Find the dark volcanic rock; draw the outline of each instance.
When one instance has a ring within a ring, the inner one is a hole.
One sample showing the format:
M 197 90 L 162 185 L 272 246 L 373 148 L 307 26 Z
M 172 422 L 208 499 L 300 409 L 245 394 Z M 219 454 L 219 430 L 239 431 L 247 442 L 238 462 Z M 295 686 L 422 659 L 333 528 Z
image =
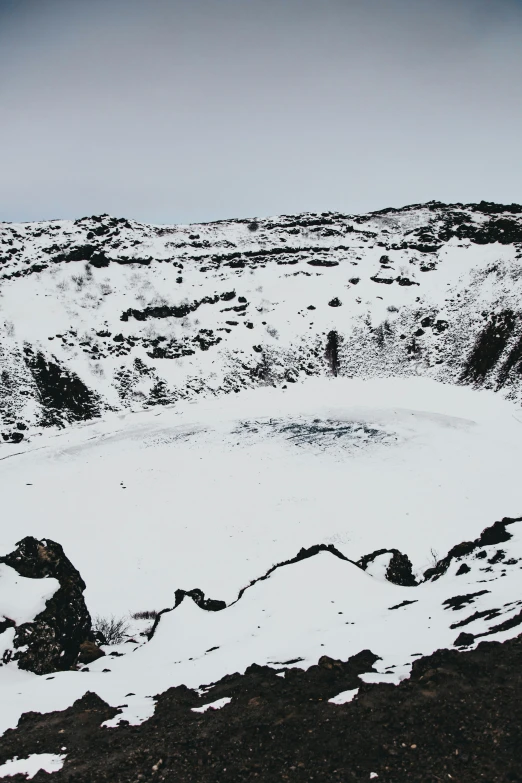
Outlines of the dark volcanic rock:
M 14 642 L 15 652 L 13 657 L 21 668 L 40 674 L 68 669 L 76 663 L 81 646 L 85 641 L 94 642 L 91 620 L 83 595 L 85 584 L 79 573 L 66 556 L 61 546 L 50 540 L 38 540 L 32 537 L 26 537 L 19 542 L 15 551 L 0 558 L 0 563 L 5 563 L 23 577 L 37 579 L 52 577 L 59 581 L 60 587 L 46 603 L 46 608 L 33 621 L 17 626 Z
M 100 268 L 109 266 L 110 262 L 110 258 L 107 257 L 105 253 L 100 251 L 92 254 L 90 258 L 90 264 L 96 268 Z
M 482 332 L 479 336 L 473 349 L 464 366 L 463 379 L 470 380 L 483 380 L 488 373 L 496 366 L 505 348 L 510 337 L 513 333 L 517 324 L 517 318 L 510 310 L 497 314 L 493 314 Z M 506 375 L 519 358 L 516 347 L 513 358 L 509 357 L 503 368 L 503 375 Z
M 340 367 L 339 351 L 340 341 L 339 334 L 334 329 L 328 333 L 325 353 L 325 357 L 331 370 L 332 375 L 338 376 Z
M 96 643 L 89 641 L 84 641 L 80 646 L 79 651 L 78 662 L 84 664 L 90 663 L 104 656 L 105 654 Z
M 393 554 L 386 572 L 386 576 L 387 580 L 395 584 L 405 586 L 415 586 L 417 583 L 413 575 L 412 564 L 407 555 L 404 554 L 397 550 L 392 550 Z
M 490 546 L 508 541 L 512 537 L 506 526 L 522 521 L 522 518 L 512 518 L 506 517 L 501 520 L 496 521 L 492 526 L 484 529 L 479 537 L 473 541 L 463 542 L 453 547 L 447 555 L 436 563 L 435 565 L 424 572 L 424 581 L 435 580 L 444 574 L 454 559 L 458 560 L 461 558 L 482 547 Z M 457 572 L 458 575 L 463 574 L 469 571 L 469 568 L 464 562 Z M 486 557 L 486 551 L 482 555 Z
M 381 783 L 457 781 L 461 783 L 521 783 L 520 750 L 522 741 L 522 638 L 503 643 L 481 643 L 474 651 L 441 650 L 414 663 L 411 677 L 398 685 L 362 683 L 358 675 L 371 671 L 377 656 L 366 650 L 344 662 L 325 657 L 306 671 L 288 668 L 282 678 L 271 668 L 252 665 L 242 674 L 227 675 L 201 696 L 182 685 L 159 695 L 154 716 L 141 725 L 107 729 L 100 724 L 117 713 L 93 693 L 88 693 L 67 710 L 48 714 L 30 713 L 23 715 L 16 730 L 8 730 L 0 741 L 0 761 L 42 752 L 60 753 L 65 746 L 68 754 L 62 770 L 52 774 L 55 783 L 130 783 L 161 780 L 170 783 L 206 783 L 250 781 L 269 783 L 280 781 L 344 783 L 370 780 L 371 773 Z M 340 692 L 360 687 L 357 699 L 339 706 L 327 701 Z M 225 708 L 198 714 L 190 710 L 224 697 L 232 698 Z M 36 783 L 49 779 L 42 771 L 33 778 Z
M 412 564 L 407 555 L 402 553 L 396 549 L 380 549 L 362 557 L 356 564 L 365 571 L 369 564 L 375 560 L 380 555 L 391 553 L 392 557 L 387 568 L 385 575 L 386 579 L 395 584 L 403 586 L 417 586 L 417 581 L 413 575 Z
M 27 345 L 24 352 L 25 362 L 31 373 L 38 391 L 39 401 L 43 409 L 42 424 L 49 426 L 56 425 L 62 425 L 64 421 L 74 421 L 87 420 L 100 415 L 100 403 L 95 393 L 86 386 L 83 382 L 74 372 L 67 370 L 55 360 L 48 359 L 41 351 L 35 352 Z
M 200 589 L 197 588 L 187 591 L 178 588 L 175 592 L 175 605 L 176 607 L 187 597 L 191 598 L 197 606 L 207 611 L 211 611 L 213 612 L 220 611 L 226 608 L 226 603 L 223 601 L 209 598 L 205 598 L 204 594 Z
M 461 632 L 453 644 L 457 647 L 464 647 L 473 644 L 474 640 L 474 635 L 466 632 Z

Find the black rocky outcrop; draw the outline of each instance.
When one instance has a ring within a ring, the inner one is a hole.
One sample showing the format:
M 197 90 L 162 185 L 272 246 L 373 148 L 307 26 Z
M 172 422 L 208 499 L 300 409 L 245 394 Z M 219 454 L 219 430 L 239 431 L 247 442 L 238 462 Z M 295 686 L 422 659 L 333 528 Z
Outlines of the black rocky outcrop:
M 362 557 L 356 564 L 365 571 L 369 564 L 373 562 L 377 557 L 388 553 L 392 555 L 385 573 L 385 578 L 392 583 L 403 586 L 416 586 L 417 582 L 413 574 L 412 564 L 407 555 L 402 553 L 396 549 L 380 549 Z
M 197 310 L 203 304 L 215 304 L 221 301 L 228 301 L 235 296 L 235 292 L 225 292 L 221 295 L 207 296 L 202 298 L 191 303 L 185 303 L 176 306 L 162 305 L 147 307 L 141 310 L 134 308 L 129 308 L 121 314 L 120 320 L 127 321 L 132 317 L 138 321 L 144 321 L 151 318 L 166 318 L 171 317 L 180 318 L 184 317 Z M 240 308 L 241 310 L 246 309 L 246 306 Z M 237 308 L 228 308 L 231 309 L 239 309 Z
M 340 361 L 339 354 L 340 340 L 339 335 L 334 329 L 328 333 L 325 353 L 325 357 L 330 368 L 332 375 L 338 376 L 340 368 Z
M 55 359 L 48 358 L 40 351 L 35 351 L 29 346 L 25 346 L 24 353 L 25 363 L 30 371 L 36 386 L 39 400 L 42 410 L 42 425 L 47 426 L 62 425 L 66 422 L 88 420 L 100 415 L 100 402 L 96 394 L 86 386 L 84 382 L 73 372 L 68 370 Z
M 492 314 L 483 330 L 479 335 L 471 353 L 465 363 L 462 378 L 466 380 L 481 381 L 494 368 L 501 357 L 517 325 L 517 316 L 511 311 L 507 310 L 497 314 Z M 508 357 L 502 371 L 502 377 L 507 376 L 512 366 L 516 364 L 519 358 L 516 347 L 513 356 Z
M 495 545 L 510 540 L 512 537 L 511 533 L 507 530 L 507 526 L 522 521 L 522 518 L 513 518 L 505 517 L 501 520 L 497 520 L 492 526 L 484 529 L 479 537 L 472 541 L 462 542 L 451 549 L 448 554 L 434 565 L 424 572 L 424 581 L 432 580 L 434 581 L 444 574 L 448 569 L 453 560 L 459 560 L 474 551 L 481 548 Z M 465 563 L 463 562 L 457 574 L 469 572 L 469 566 L 464 570 Z
M 46 603 L 45 609 L 30 622 L 16 626 L 12 659 L 17 661 L 19 668 L 42 674 L 69 669 L 76 664 L 83 643 L 95 642 L 90 614 L 87 609 L 83 594 L 86 586 L 80 574 L 67 557 L 60 544 L 48 539 L 39 540 L 33 537 L 26 537 L 18 542 L 16 551 L 0 558 L 0 562 L 12 568 L 22 577 L 34 579 L 55 578 L 61 586 Z

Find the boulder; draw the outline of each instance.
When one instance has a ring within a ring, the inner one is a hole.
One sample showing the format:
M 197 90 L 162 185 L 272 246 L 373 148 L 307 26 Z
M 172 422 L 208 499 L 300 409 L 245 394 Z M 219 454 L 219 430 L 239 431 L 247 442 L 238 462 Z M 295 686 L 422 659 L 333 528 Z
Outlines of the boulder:
M 87 640 L 80 645 L 78 662 L 82 664 L 88 664 L 104 656 L 105 654 L 96 643 Z
M 17 661 L 18 667 L 41 675 L 71 668 L 77 663 L 82 645 L 87 642 L 96 647 L 91 618 L 84 599 L 85 584 L 80 574 L 67 557 L 59 544 L 48 539 L 38 540 L 33 537 L 26 537 L 17 543 L 17 550 L 0 558 L 0 563 L 5 563 L 23 577 L 37 579 L 52 577 L 59 581 L 60 587 L 46 603 L 46 608 L 31 621 L 16 626 L 13 660 Z

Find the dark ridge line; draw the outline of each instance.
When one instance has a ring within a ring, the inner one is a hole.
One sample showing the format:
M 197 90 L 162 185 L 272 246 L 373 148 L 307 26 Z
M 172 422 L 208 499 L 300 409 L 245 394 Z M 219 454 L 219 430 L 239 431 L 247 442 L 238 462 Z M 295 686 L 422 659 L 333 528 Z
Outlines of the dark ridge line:
M 388 608 L 390 609 L 388 610 L 394 610 L 405 607 L 405 606 L 413 604 L 419 601 L 416 599 L 411 601 L 407 600 L 404 601 L 398 604 Z
M 159 611 L 147 636 L 149 642 L 154 635 L 162 615 L 176 609 L 186 596 L 191 597 L 198 607 L 207 611 L 221 611 L 237 603 L 247 590 L 259 582 L 268 579 L 274 571 L 281 567 L 297 563 L 323 552 L 327 552 L 346 562 L 351 563 L 361 570 L 365 571 L 369 562 L 379 555 L 390 551 L 393 555 L 386 573 L 387 579 L 389 574 L 395 577 L 395 570 L 392 566 L 394 557 L 398 560 L 397 565 L 410 572 L 403 576 L 404 581 L 396 582 L 392 579 L 387 580 L 405 586 L 416 586 L 416 582 L 411 574 L 411 563 L 407 557 L 395 549 L 390 550 L 382 549 L 365 556 L 356 562 L 345 556 L 332 544 L 317 544 L 307 548 L 302 548 L 295 557 L 278 563 L 272 566 L 264 575 L 253 580 L 239 591 L 237 598 L 228 605 L 222 601 L 211 599 L 206 599 L 203 592 L 197 588 L 187 591 L 181 589 L 175 590 L 175 606 Z
M 236 250 L 229 253 L 204 253 L 197 255 L 192 255 L 176 256 L 175 259 L 184 262 L 194 261 L 196 262 L 200 261 L 208 263 L 219 264 L 223 263 L 228 266 L 230 261 L 244 261 L 260 259 L 262 260 L 270 256 L 298 255 L 299 254 L 329 254 L 335 251 L 348 251 L 353 248 L 342 244 L 330 247 L 319 245 L 288 246 L 284 247 L 269 247 L 257 250 Z M 372 233 L 370 232 L 356 231 L 359 233 Z
M 181 604 L 185 597 L 191 598 L 198 607 L 207 611 L 221 611 L 227 607 L 226 602 L 213 599 L 206 599 L 203 592 L 197 588 L 187 591 L 180 589 L 175 590 L 175 602 L 174 606 L 163 609 L 158 612 L 150 629 L 147 634 L 147 641 L 150 641 L 153 637 L 159 624 L 162 615 L 173 611 Z
M 487 618 L 488 621 L 497 617 L 502 613 L 502 609 L 489 609 L 491 610 L 476 611 L 471 615 L 464 619 L 458 622 L 454 623 L 450 625 L 450 629 L 455 629 L 463 627 L 473 622 L 477 619 L 483 618 Z
M 505 211 L 515 214 L 522 214 L 522 205 L 517 203 L 505 204 L 482 200 L 478 202 L 453 202 L 449 203 L 436 200 L 396 206 L 391 206 L 361 213 L 348 213 L 332 211 L 322 213 L 318 212 L 308 211 L 273 216 L 269 215 L 262 217 L 228 217 L 215 220 L 193 222 L 186 224 L 174 224 L 168 223 L 152 224 L 132 218 L 118 217 L 110 213 L 101 213 L 72 219 L 62 218 L 22 221 L 0 221 L 0 227 L 4 226 L 9 227 L 16 223 L 25 226 L 33 225 L 38 226 L 55 223 L 70 222 L 76 224 L 91 220 L 98 223 L 104 217 L 121 223 L 130 221 L 139 226 L 151 226 L 163 228 L 179 227 L 183 225 L 190 226 L 204 226 L 221 225 L 226 223 L 239 224 L 248 224 L 254 222 L 261 224 L 282 218 L 293 219 L 309 217 L 313 218 L 334 216 L 341 219 L 351 219 L 355 217 L 361 217 L 388 214 L 392 212 L 403 212 L 426 207 L 432 210 L 436 209 L 445 210 L 453 208 L 484 212 L 484 214 L 494 214 Z
M 359 568 L 361 567 L 354 561 L 346 557 L 331 544 L 314 545 L 306 549 L 302 548 L 294 558 L 276 564 L 269 569 L 264 575 L 253 580 L 239 591 L 238 597 L 234 601 L 227 605 L 225 602 L 212 599 L 205 599 L 203 592 L 197 588 L 189 591 L 185 591 L 181 589 L 175 590 L 175 603 L 173 607 L 167 608 L 162 610 L 158 613 L 150 630 L 147 636 L 148 642 L 152 639 L 159 624 L 162 615 L 175 610 L 183 600 L 187 596 L 193 599 L 196 604 L 201 608 L 208 611 L 220 611 L 236 604 L 242 597 L 247 589 L 259 582 L 268 579 L 273 572 L 281 567 L 296 563 L 314 556 L 321 552 L 328 552 L 343 560 L 351 563 Z
M 351 563 L 359 568 L 358 563 L 348 558 L 344 555 L 331 544 L 319 544 L 306 548 L 302 548 L 294 558 L 278 563 L 271 567 L 264 575 L 253 580 L 247 585 L 240 590 L 237 599 L 228 606 L 232 606 L 239 601 L 247 590 L 259 582 L 268 579 L 274 571 L 281 567 L 297 563 L 314 556 L 322 552 L 328 552 L 334 555 L 340 559 Z
M 181 318 L 196 310 L 203 304 L 215 304 L 221 301 L 229 301 L 236 296 L 235 290 L 212 296 L 205 296 L 200 300 L 176 306 L 163 305 L 147 307 L 141 310 L 134 308 L 130 308 L 123 312 L 120 317 L 120 321 L 128 321 L 130 317 L 142 322 L 150 318 L 159 318 L 172 317 Z
M 507 620 L 490 628 L 486 631 L 475 635 L 475 638 L 479 638 L 482 637 L 507 630 L 509 630 L 522 624 L 522 610 L 517 614 Z
M 259 582 L 266 580 L 279 568 L 297 563 L 326 551 L 366 572 L 368 564 L 381 554 L 389 553 L 393 555 L 385 575 L 388 581 L 403 586 L 415 587 L 431 578 L 436 579 L 445 573 L 453 558 L 465 556 L 478 547 L 492 545 L 508 540 L 512 537 L 506 530 L 506 525 L 522 521 L 522 517 L 513 519 L 505 517 L 502 521 L 497 521 L 490 527 L 483 530 L 479 538 L 472 542 L 464 542 L 452 548 L 446 557 L 437 562 L 436 566 L 426 571 L 419 582 L 413 576 L 411 563 L 408 557 L 396 549 L 381 549 L 363 557 L 358 561 L 354 561 L 344 555 L 332 544 L 317 544 L 307 548 L 301 548 L 295 557 L 275 564 L 262 576 L 253 580 L 239 591 L 237 598 L 229 604 L 215 599 L 207 599 L 202 591 L 198 588 L 187 591 L 180 589 L 175 590 L 175 605 L 159 611 L 147 636 L 148 642 L 153 638 L 163 614 L 174 611 L 187 596 L 191 598 L 199 608 L 208 611 L 221 611 L 236 604 L 243 596 L 245 592 Z M 399 608 L 399 605 L 391 609 Z
M 455 596 L 445 600 L 442 604 L 447 609 L 451 608 L 454 611 L 458 611 L 468 604 L 473 603 L 475 598 L 491 592 L 490 590 L 485 589 L 477 592 Z
M 486 631 L 477 634 L 462 632 L 453 644 L 458 647 L 469 646 L 477 639 L 514 628 L 518 626 L 522 625 L 522 611 L 507 620 L 491 627 Z M 484 612 L 477 612 L 465 621 L 461 623 L 450 626 L 452 628 L 459 627 L 482 616 L 489 615 L 488 619 L 492 619 L 498 615 L 499 610 L 494 609 Z

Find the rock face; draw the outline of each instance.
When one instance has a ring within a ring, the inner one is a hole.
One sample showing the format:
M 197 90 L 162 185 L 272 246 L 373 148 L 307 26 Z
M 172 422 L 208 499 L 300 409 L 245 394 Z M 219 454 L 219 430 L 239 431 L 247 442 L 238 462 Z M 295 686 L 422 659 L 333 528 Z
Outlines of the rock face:
M 81 646 L 86 642 L 94 643 L 91 618 L 86 606 L 83 595 L 85 584 L 80 574 L 65 555 L 62 546 L 48 539 L 38 540 L 32 537 L 27 537 L 18 542 L 16 551 L 0 558 L 0 562 L 10 566 L 21 576 L 33 579 L 52 577 L 58 580 L 60 587 L 47 602 L 44 611 L 37 615 L 32 622 L 27 622 L 17 626 L 14 641 L 14 658 L 20 668 L 40 674 L 69 669 L 77 662 Z
M 331 213 L 294 215 L 256 221 L 234 220 L 190 226 L 154 226 L 103 215 L 76 220 L 0 225 L 0 283 L 5 294 L 0 325 L 0 445 L 17 444 L 31 436 L 34 427 L 58 426 L 95 417 L 107 410 L 142 409 L 200 395 L 231 392 L 259 385 L 283 385 L 314 374 L 357 377 L 423 375 L 445 382 L 471 384 L 497 390 L 522 403 L 522 206 L 491 204 L 444 204 L 432 202 L 362 215 Z
M 42 420 L 42 424 L 49 426 L 95 418 L 100 413 L 96 396 L 80 379 L 75 373 L 58 364 L 46 359 L 42 352 L 33 352 L 31 348 L 26 346 L 24 352 L 26 364 L 30 371 L 34 380 L 37 391 L 37 397 L 44 413 Z
M 379 556 L 391 553 L 391 557 L 385 573 L 385 577 L 389 582 L 406 587 L 415 586 L 417 582 L 413 574 L 411 562 L 407 556 L 394 548 L 392 549 L 383 549 L 377 550 L 365 556 L 358 561 L 357 565 L 364 570 Z

